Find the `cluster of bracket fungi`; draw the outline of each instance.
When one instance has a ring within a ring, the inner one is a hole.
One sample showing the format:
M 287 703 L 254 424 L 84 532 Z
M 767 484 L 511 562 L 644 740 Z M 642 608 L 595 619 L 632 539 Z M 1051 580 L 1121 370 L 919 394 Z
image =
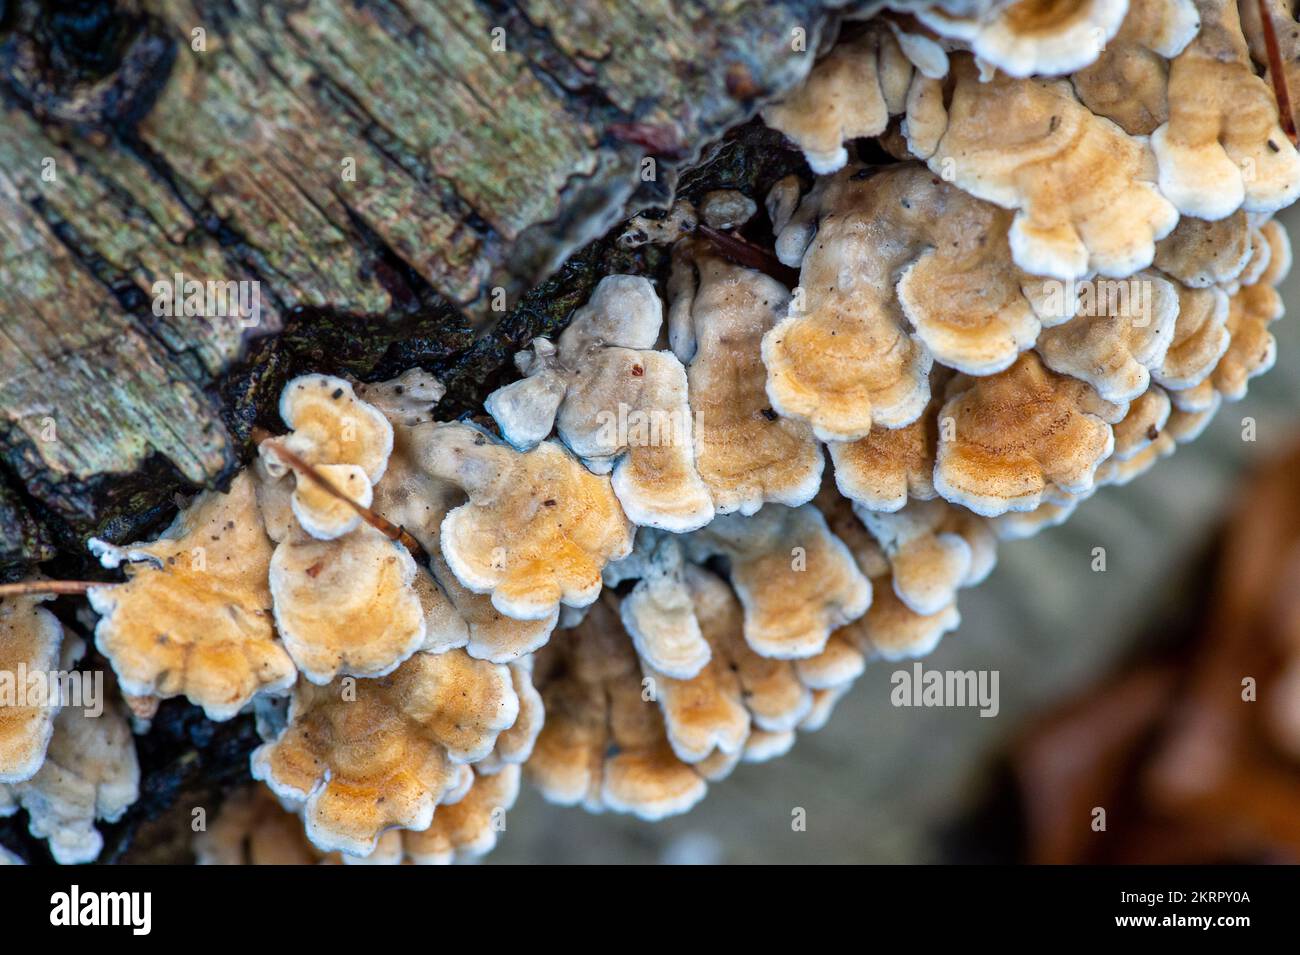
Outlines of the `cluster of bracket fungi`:
M 95 720 L 73 706 L 0 707 L 0 815 L 23 807 L 59 862 L 90 861 L 101 849 L 96 819 L 112 820 L 134 801 L 138 775 L 130 728 L 144 731 L 160 699 L 183 696 L 218 721 L 252 709 L 264 741 L 250 759 L 254 785 L 231 796 L 193 848 L 202 862 L 452 862 L 491 850 L 525 776 L 551 801 L 655 819 L 687 810 L 740 762 L 769 760 L 821 725 L 870 660 L 922 656 L 958 624 L 957 593 L 990 574 L 998 543 L 1059 523 L 1099 487 L 1127 482 L 1188 441 L 1272 363 L 1289 242 L 1271 216 L 1300 194 L 1288 82 L 1300 59 L 1293 5 L 1277 0 L 969 1 L 890 8 L 846 28 L 795 92 L 762 115 L 804 153 L 816 179 L 785 178 L 763 199 L 776 247 L 758 249 L 734 231 L 759 212 L 754 198 L 726 191 L 629 223 L 623 242 L 673 244 L 664 295 L 644 276 L 608 275 L 555 341 L 538 339 L 516 359 L 521 375 L 485 402 L 496 429 L 437 418 L 442 385 L 420 368 L 375 384 L 310 373 L 288 382 L 279 401 L 285 433 L 260 435 L 258 454 L 225 491 L 201 493 L 154 542 L 89 546 L 126 579 L 87 587 L 98 648 L 120 693 Z M 84 648 L 40 603 L 60 588 L 37 582 L 0 602 L 0 668 L 50 672 L 72 666 Z M 861 139 L 892 161 L 867 164 L 851 157 Z

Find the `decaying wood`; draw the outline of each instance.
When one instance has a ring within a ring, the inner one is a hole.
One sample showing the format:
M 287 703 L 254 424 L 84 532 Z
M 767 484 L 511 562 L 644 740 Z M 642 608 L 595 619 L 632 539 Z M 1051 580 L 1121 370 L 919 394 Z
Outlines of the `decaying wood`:
M 603 0 L 371 0 L 120 0 L 94 16 L 64 10 L 74 5 L 23 0 L 0 36 L 0 457 L 0 565 L 48 557 L 52 538 L 68 547 L 115 520 L 119 532 L 178 488 L 210 485 L 230 470 L 240 449 L 223 421 L 215 389 L 251 335 L 273 333 L 309 308 L 368 327 L 424 315 L 448 302 L 473 316 L 492 317 L 494 306 L 518 307 L 522 292 L 634 208 L 669 199 L 679 166 L 694 159 L 700 147 L 803 77 L 839 3 L 811 0 L 608 3 Z M 259 283 L 261 311 L 254 329 L 237 319 L 155 315 L 154 282 L 184 280 Z

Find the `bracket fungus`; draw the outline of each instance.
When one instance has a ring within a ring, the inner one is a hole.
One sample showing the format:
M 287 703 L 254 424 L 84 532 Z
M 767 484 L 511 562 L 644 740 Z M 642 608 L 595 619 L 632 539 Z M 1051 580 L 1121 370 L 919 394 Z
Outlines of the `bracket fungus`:
M 1012 0 L 995 5 L 990 11 L 969 16 L 956 16 L 945 11 L 942 6 L 919 6 L 914 14 L 918 20 L 944 38 L 961 41 L 978 57 L 1012 76 L 1053 75 L 1072 72 L 1093 62 L 1119 30 L 1128 8 L 1128 0 Z
M 493 750 L 485 757 L 474 764 L 475 772 L 481 775 L 493 775 L 511 766 L 522 765 L 530 757 L 545 719 L 545 713 L 542 699 L 533 682 L 534 658 L 532 654 L 508 665 L 513 689 L 518 700 L 518 714 L 513 724 L 498 735 Z
M 1139 273 L 1124 282 L 1092 282 L 1086 288 L 1098 290 L 1095 303 L 1067 323 L 1042 332 L 1036 348 L 1046 367 L 1089 383 L 1107 402 L 1124 403 L 1141 395 L 1150 384 L 1152 372 L 1164 365 L 1173 337 L 1180 307 L 1179 296 L 1172 283 L 1151 273 Z
M 890 565 L 894 593 L 911 610 L 920 616 L 930 616 L 955 603 L 957 589 L 981 583 L 992 570 L 996 557 L 995 537 L 983 519 L 941 500 L 912 502 L 901 510 L 890 513 L 873 512 L 858 505 L 856 513 L 881 548 Z
M 891 660 L 924 655 L 932 651 L 944 634 L 956 629 L 960 622 L 955 596 L 961 582 L 951 577 L 953 600 L 934 612 L 926 614 L 919 613 L 902 600 L 895 589 L 892 559 L 863 521 L 868 512 L 859 505 L 851 505 L 828 485 L 824 487 L 817 500 L 832 530 L 848 547 L 861 571 L 871 581 L 873 592 L 872 604 L 864 615 L 841 631 L 867 659 L 880 658 Z M 972 558 L 968 566 L 972 581 L 990 570 L 995 556 L 989 542 L 981 535 L 972 535 L 970 550 Z M 913 575 L 920 582 L 931 574 Z M 924 561 L 919 566 L 926 569 Z
M 436 426 L 432 423 L 422 423 L 415 426 L 394 425 L 394 449 L 384 476 L 375 486 L 372 507 L 375 512 L 410 534 L 428 555 L 437 551 L 440 525 L 449 510 L 464 500 L 464 494 L 457 486 L 430 473 L 420 460 L 417 444 L 421 436 Z
M 750 730 L 742 757 L 748 761 L 763 761 L 753 745 L 757 733 L 790 734 L 799 729 L 809 729 L 816 716 L 818 697 L 849 685 L 862 672 L 866 662 L 854 647 L 844 645 L 843 630 L 834 632 L 821 653 L 795 660 L 784 660 L 758 654 L 744 638 L 743 610 L 734 591 L 721 577 L 696 564 L 687 569 L 687 580 L 702 629 L 713 651 L 713 672 L 703 686 L 680 686 L 686 702 L 708 690 L 710 682 L 727 690 L 728 681 L 737 681 L 733 689 L 748 715 Z M 692 708 L 678 705 L 670 698 L 660 697 L 671 736 L 681 740 L 687 736 L 687 722 L 698 715 Z
M 1230 344 L 1231 335 L 1227 328 L 1229 296 L 1220 288 L 1188 288 L 1178 285 L 1178 309 L 1172 337 L 1161 364 L 1151 369 L 1151 378 L 1162 387 L 1172 389 L 1190 388 L 1199 385 L 1213 370 Z
M 283 806 L 267 788 L 254 784 L 232 793 L 223 800 L 220 810 L 206 829 L 196 834 L 192 846 L 199 865 L 307 865 L 320 863 L 324 854 L 306 838 L 301 820 Z
M 1172 412 L 1172 403 L 1164 390 L 1158 386 L 1152 386 L 1130 405 L 1126 416 L 1114 426 L 1115 447 L 1111 455 L 1097 468 L 1096 481 L 1098 486 L 1126 484 L 1150 468 L 1160 458 L 1172 453 L 1176 444 L 1175 436 L 1166 428 Z
M 1171 233 L 1178 220 L 1177 208 L 1157 189 L 1156 157 L 1143 139 L 1129 136 L 1112 121 L 1096 116 L 1078 100 L 1068 80 L 1017 79 L 998 74 L 984 81 L 970 56 L 952 57 L 952 89 L 947 106 L 931 97 L 925 121 L 933 130 L 922 148 L 913 147 L 934 172 L 973 196 L 1016 211 L 1009 233 L 1013 260 L 1028 272 L 1060 279 L 1080 278 L 1093 271 L 1109 277 L 1126 277 L 1152 264 L 1156 241 Z
M 689 679 L 679 680 L 655 673 L 651 661 L 642 656 L 642 671 L 669 689 L 660 697 L 671 741 L 678 750 L 691 750 L 683 740 L 690 734 L 683 724 L 699 717 L 695 707 L 687 705 L 692 698 L 708 699 L 724 692 L 728 700 L 715 700 L 702 708 L 722 719 L 724 726 L 707 731 L 716 736 L 728 725 L 734 726 L 735 703 L 738 699 L 747 715 L 749 731 L 789 734 L 801 726 L 813 707 L 813 690 L 800 679 L 802 663 L 818 660 L 824 653 L 795 662 L 758 654 L 744 639 L 743 609 L 729 584 L 710 570 L 694 563 L 685 566 L 684 579 L 702 637 L 709 648 L 709 663 Z M 694 748 L 700 762 L 708 755 L 708 751 Z M 734 747 L 725 751 L 738 756 Z M 674 700 L 672 691 L 680 691 Z
M 645 530 L 639 533 L 632 554 L 608 566 L 604 576 L 606 585 L 616 586 L 626 580 L 635 579 L 637 584 L 620 600 L 620 617 L 639 655 L 654 669 L 674 678 L 685 679 L 696 676 L 710 659 L 710 649 L 701 632 L 686 581 L 687 560 L 677 537 Z
M 57 618 L 39 604 L 49 597 L 34 595 L 0 599 L 0 784 L 17 782 L 28 779 L 36 773 L 44 760 L 61 700 L 49 698 L 50 676 L 58 670 L 63 640 L 63 628 Z M 29 686 L 36 686 L 41 695 L 37 698 L 29 698 Z
M 278 544 L 270 563 L 269 578 L 276 623 L 291 658 L 305 677 L 322 685 L 341 675 L 374 677 L 388 674 L 420 647 L 426 639 L 425 611 L 414 583 L 420 570 L 408 550 L 369 527 L 361 527 L 337 539 L 321 540 L 299 531 Z
M 446 388 L 435 376 L 420 368 L 414 367 L 389 380 L 362 384 L 356 389 L 357 396 L 367 404 L 376 409 L 388 420 L 395 431 L 400 428 L 409 428 L 433 420 L 436 408 L 446 393 Z
M 1173 409 L 1172 403 L 1167 393 L 1159 386 L 1151 388 L 1131 403 L 1124 418 L 1113 426 L 1115 444 L 1114 451 L 1108 461 L 1127 461 L 1139 454 L 1156 442 L 1165 429 Z
M 561 439 L 593 472 L 611 475 L 611 485 L 624 512 L 633 523 L 681 532 L 704 525 L 714 515 L 710 496 L 696 469 L 692 419 L 685 368 L 672 352 L 655 350 L 663 320 L 663 306 L 652 284 L 643 277 L 612 274 L 602 279 L 586 304 L 577 310 L 554 348 L 543 340 L 535 341 L 532 356 L 518 360 L 526 377 L 491 394 L 485 403 L 507 441 L 519 449 L 531 449 L 550 432 L 552 420 Z
M 791 731 L 811 708 L 812 693 L 798 681 L 793 664 L 759 658 L 741 639 L 742 613 L 738 603 L 725 583 L 702 568 L 691 568 L 690 593 L 712 652 L 709 664 L 690 679 L 679 680 L 658 673 L 642 661 L 643 673 L 653 688 L 662 713 L 669 743 L 678 759 L 688 765 L 699 766 L 708 779 L 728 771 L 743 757 L 756 710 L 770 731 Z
M 933 471 L 937 439 L 939 402 L 933 396 L 926 412 L 914 422 L 901 428 L 891 429 L 876 426 L 864 437 L 854 442 L 828 442 L 828 450 L 833 464 L 836 487 L 842 495 L 875 511 L 892 512 L 904 507 L 910 499 L 925 500 L 934 498 Z
M 507 765 L 491 776 L 475 772 L 473 782 L 468 791 L 457 801 L 440 807 L 429 827 L 421 831 L 402 831 L 401 836 L 403 856 L 415 864 L 442 864 L 478 858 L 490 852 L 495 847 L 498 835 L 504 828 L 504 814 L 513 806 L 520 788 L 521 770 L 518 765 Z
M 1248 266 L 1253 252 L 1252 231 L 1246 212 L 1239 210 L 1231 215 L 1214 221 L 1183 216 L 1173 231 L 1158 243 L 1154 263 L 1157 268 L 1186 287 L 1199 289 L 1215 285 L 1225 287 L 1234 281 Z
M 757 203 L 743 192 L 733 189 L 717 189 L 705 194 L 700 201 L 699 210 L 699 217 L 708 226 L 716 230 L 730 230 L 740 227 L 750 220 L 757 211 Z
M 441 552 L 437 550 L 430 558 L 434 576 L 466 627 L 465 648 L 472 657 L 502 663 L 524 658 L 544 644 L 559 621 L 560 606 L 538 619 L 518 619 L 508 616 L 495 607 L 490 597 L 475 593 L 462 585 L 448 566 Z
M 1200 23 L 1194 0 L 1129 0 L 1126 14 L 1118 32 L 1101 50 L 1096 59 L 1071 74 L 1071 81 L 1081 101 L 1095 114 L 1112 120 L 1131 136 L 1148 135 L 1168 120 L 1168 62 L 1182 52 L 1197 34 Z
M 608 477 L 592 474 L 559 445 L 547 440 L 528 452 L 519 452 L 467 423 L 440 423 L 418 435 L 418 454 L 432 475 L 462 488 L 469 500 L 448 512 L 440 528 L 440 547 L 447 564 L 461 584 L 475 593 L 490 593 L 493 605 L 506 616 L 529 620 L 549 619 L 561 603 L 578 608 L 592 603 L 601 589 L 601 572 L 606 564 L 627 555 L 632 548 L 633 526 L 623 514 Z
M 1212 220 L 1223 218 L 1242 208 L 1249 212 L 1273 212 L 1294 202 L 1300 194 L 1300 154 L 1280 123 L 1278 103 L 1268 83 L 1256 73 L 1242 30 L 1236 0 L 1195 0 L 1201 28 L 1193 40 L 1169 65 L 1169 120 L 1151 134 L 1151 144 L 1159 163 L 1159 188 L 1183 214 Z
M 1122 418 L 1126 408 L 1103 400 L 1087 383 L 1052 373 L 1032 351 L 1005 372 L 985 378 L 955 380 L 939 418 L 952 420 L 952 429 L 941 427 L 934 476 L 935 488 L 942 497 L 984 516 L 995 516 L 1010 510 L 1033 510 L 1053 487 L 1077 494 L 1091 490 L 1097 466 L 1114 450 L 1111 426 Z
M 539 655 L 536 678 L 548 714 L 525 771 L 546 799 L 564 805 L 581 805 L 595 812 L 607 808 L 652 820 L 687 811 L 704 797 L 708 783 L 691 767 L 675 759 L 657 706 L 644 698 L 636 654 L 606 601 L 597 602 L 576 629 L 558 631 Z
M 1229 345 L 1211 375 L 1214 388 L 1227 400 L 1234 401 L 1244 397 L 1249 380 L 1271 368 L 1276 358 L 1276 341 L 1269 330 L 1269 325 L 1283 314 L 1283 304 L 1275 286 L 1289 271 L 1291 260 L 1289 241 L 1279 225 L 1270 221 L 1260 229 L 1267 242 L 1267 263 L 1255 282 L 1243 285 L 1230 297 L 1226 326 L 1230 336 Z
M 539 655 L 537 679 L 547 718 L 525 772 L 547 799 L 565 805 L 581 804 L 593 811 L 608 809 L 654 820 L 686 811 L 705 796 L 708 783 L 724 778 L 741 762 L 761 762 L 786 752 L 798 730 L 815 730 L 866 664 L 864 654 L 837 633 L 816 656 L 795 661 L 770 658 L 754 651 L 743 636 L 744 613 L 733 590 L 722 578 L 695 564 L 687 564 L 685 576 L 690 598 L 710 653 L 708 662 L 690 678 L 678 679 L 659 673 L 640 655 L 622 626 L 612 598 L 603 596 L 574 630 L 560 630 Z
M 262 442 L 260 452 L 267 471 L 273 478 L 301 468 L 290 463 L 295 459 L 306 463 L 340 492 L 365 507 L 371 502 L 374 483 L 383 475 L 393 444 L 392 426 L 377 408 L 359 399 L 349 381 L 328 375 L 311 374 L 292 379 L 282 390 L 279 406 L 281 418 L 291 430 L 287 435 Z M 358 527 L 361 517 L 320 486 L 320 481 L 295 474 L 296 482 L 290 503 L 296 518 L 306 532 L 322 540 L 335 539 Z M 276 453 L 282 448 L 288 455 Z
M 499 663 L 518 659 L 542 646 L 558 620 L 559 608 L 542 618 L 522 620 L 509 617 L 494 607 L 490 597 L 462 586 L 442 555 L 439 539 L 441 526 L 449 511 L 463 503 L 466 495 L 458 486 L 433 474 L 419 461 L 421 442 L 436 426 L 429 403 L 439 401 L 443 390 L 437 379 L 415 377 L 413 369 L 391 381 L 361 388 L 362 397 L 374 402 L 389 417 L 394 429 L 394 450 L 385 474 L 375 487 L 374 509 L 381 516 L 413 535 L 428 557 L 428 573 L 421 568 L 414 581 L 425 611 L 425 636 L 421 649 L 432 651 L 465 647 L 470 656 Z M 385 391 L 393 400 L 382 397 Z
M 813 67 L 807 80 L 792 95 L 763 109 L 762 114 L 765 124 L 780 131 L 800 147 L 814 174 L 831 174 L 842 168 L 849 158 L 843 143 L 857 138 L 877 136 L 886 130 L 890 116 L 902 112 L 913 67 L 890 30 L 873 25 L 855 38 L 838 44 Z
M 323 687 L 302 681 L 295 688 L 286 727 L 279 737 L 257 749 L 252 758 L 252 776 L 265 781 L 279 798 L 301 805 L 308 836 L 322 850 L 364 855 L 373 851 L 382 831 L 394 827 L 422 830 L 430 826 L 437 804 L 466 782 L 461 773 L 465 765 L 489 756 L 499 734 L 514 724 L 520 709 L 508 668 L 475 660 L 457 649 L 440 654 L 417 653 L 386 677 L 363 680 L 342 679 Z
M 91 605 L 101 616 L 95 631 L 96 648 L 109 660 L 124 690 L 133 696 L 166 698 L 182 694 L 216 720 L 230 719 L 258 693 L 286 691 L 296 679 L 295 666 L 273 627 L 271 590 L 267 583 L 273 548 L 263 528 L 252 479 L 246 472 L 236 477 L 227 493 L 205 492 L 192 502 L 158 540 L 119 548 L 93 539 L 90 546 L 107 568 L 126 564 L 126 583 L 92 587 L 87 593 Z
M 762 357 L 767 370 L 767 393 L 777 413 L 808 422 L 821 440 L 854 440 L 867 434 L 875 423 L 897 428 L 917 419 L 929 398 L 928 376 L 933 359 L 910 331 L 899 307 L 890 300 L 888 277 L 899 251 L 892 222 L 878 214 L 881 207 L 902 208 L 894 189 L 873 188 L 870 178 L 853 178 L 859 170 L 846 170 L 814 187 L 777 240 L 785 246 L 784 253 L 802 256 L 800 287 L 805 292 L 792 298 L 788 314 L 762 338 Z M 888 175 L 889 183 L 896 184 L 900 177 Z
M 504 830 L 505 814 L 518 796 L 521 773 L 518 765 L 509 765 L 495 775 L 485 775 L 476 767 L 470 787 L 453 802 L 442 802 L 426 830 L 387 830 L 379 839 L 373 852 L 365 856 L 323 851 L 306 838 L 300 818 L 281 804 L 265 787 L 251 786 L 233 793 L 225 801 L 210 828 L 197 834 L 192 844 L 198 863 L 208 865 L 385 865 L 405 863 L 435 865 L 476 859 L 494 849 L 498 833 Z
M 824 460 L 810 426 L 773 413 L 765 389 L 767 374 L 760 355 L 762 337 L 779 321 L 791 297 L 785 287 L 764 273 L 728 262 L 705 243 L 686 239 L 674 247 L 670 295 L 670 341 L 687 370 L 690 406 L 694 421 L 695 460 L 699 475 L 709 490 L 716 514 L 752 514 L 768 501 L 794 506 L 810 501 L 820 483 Z
M 734 514 L 716 518 L 712 524 L 688 538 L 688 552 L 697 560 L 716 555 L 728 559 L 730 580 L 744 608 L 744 635 L 750 646 L 761 655 L 787 659 L 810 657 L 822 652 L 832 631 L 864 615 L 872 600 L 872 588 L 843 542 L 831 532 L 821 512 L 811 503 L 793 509 L 771 504 L 750 517 Z
M 1001 371 L 1035 343 L 1041 328 L 1066 322 L 1074 313 L 1076 299 L 1013 264 L 1008 237 L 1013 215 L 970 196 L 916 164 L 903 163 L 881 169 L 855 166 L 817 184 L 777 239 L 786 255 L 802 255 L 800 283 L 785 319 L 764 337 L 763 354 L 772 404 L 781 414 L 811 421 L 819 439 L 853 441 L 866 436 L 874 425 L 896 430 L 915 422 L 929 402 L 929 373 L 933 363 L 979 375 Z
M 28 828 L 34 837 L 47 840 L 52 857 L 60 864 L 80 864 L 93 861 L 102 850 L 103 840 L 95 825 L 97 821 L 115 822 L 138 799 L 140 772 L 130 727 L 116 700 L 84 697 L 79 705 L 62 705 L 54 719 L 53 732 L 40 767 L 29 779 L 0 786 L 0 816 L 23 808 L 28 814 Z M 68 668 L 81 652 L 80 641 L 70 637 L 64 649 L 63 665 Z

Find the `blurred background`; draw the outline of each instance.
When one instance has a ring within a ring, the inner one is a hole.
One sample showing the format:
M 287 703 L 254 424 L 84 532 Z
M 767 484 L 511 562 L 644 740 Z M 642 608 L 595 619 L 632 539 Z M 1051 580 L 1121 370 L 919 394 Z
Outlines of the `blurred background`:
M 1000 713 L 983 719 L 974 708 L 894 708 L 889 674 L 910 664 L 873 663 L 820 732 L 802 735 L 789 755 L 764 765 L 742 765 L 690 814 L 656 824 L 550 806 L 526 785 L 490 863 L 641 863 L 1222 862 L 1300 861 L 1300 741 L 1285 734 L 1300 723 L 1300 667 L 1286 662 L 1300 658 L 1300 273 L 1295 268 L 1281 288 L 1289 314 L 1272 326 L 1279 345 L 1277 367 L 1252 383 L 1246 400 L 1223 407 L 1204 435 L 1126 487 L 1107 488 L 1081 506 L 1064 526 L 1000 547 L 998 567 L 984 584 L 961 594 L 962 626 L 923 662 L 927 669 L 999 670 Z M 1300 213 L 1295 206 L 1280 217 L 1294 239 L 1300 235 Z M 1106 549 L 1107 571 L 1091 570 L 1094 547 Z M 1244 677 L 1256 681 L 1256 702 L 1242 701 Z M 1256 420 L 1256 441 L 1243 441 L 1243 417 Z M 794 809 L 806 810 L 806 831 L 792 831 Z M 1106 809 L 1106 831 L 1094 831 L 1094 807 Z

